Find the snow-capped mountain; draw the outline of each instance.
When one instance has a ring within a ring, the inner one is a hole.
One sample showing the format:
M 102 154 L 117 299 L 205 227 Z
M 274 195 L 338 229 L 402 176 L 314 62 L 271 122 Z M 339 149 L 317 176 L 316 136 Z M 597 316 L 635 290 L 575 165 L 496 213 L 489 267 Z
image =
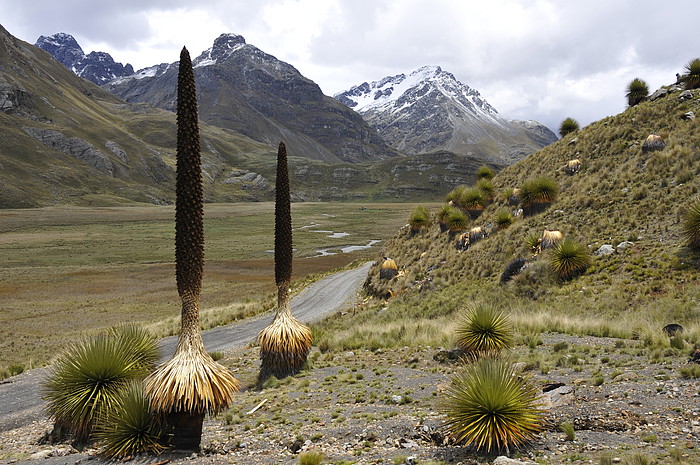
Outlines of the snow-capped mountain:
M 494 160 L 510 164 L 556 140 L 556 135 L 540 123 L 512 121 L 504 117 L 480 95 L 478 91 L 458 81 L 451 73 L 444 71 L 438 66 L 424 66 L 410 73 L 387 77 L 370 83 L 366 82 L 333 96 L 338 100 L 361 114 L 366 121 L 377 130 L 390 145 L 399 150 L 413 154 L 426 153 L 438 150 L 447 150 L 457 153 L 480 152 L 487 150 Z
M 134 74 L 134 68 L 129 64 L 123 65 L 114 61 L 110 54 L 103 52 L 92 52 L 86 55 L 73 36 L 65 33 L 58 33 L 51 36 L 40 36 L 34 45 L 50 53 L 60 62 L 79 76 L 89 80 L 99 85 L 120 77 Z

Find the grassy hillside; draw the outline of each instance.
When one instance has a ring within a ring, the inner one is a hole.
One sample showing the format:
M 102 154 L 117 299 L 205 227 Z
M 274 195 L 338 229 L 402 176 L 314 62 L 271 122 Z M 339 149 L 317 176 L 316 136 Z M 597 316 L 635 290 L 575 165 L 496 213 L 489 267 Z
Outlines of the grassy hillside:
M 644 102 L 621 113 L 591 124 L 502 171 L 493 180 L 495 197 L 478 218 L 471 220 L 466 230 L 478 226 L 491 230 L 490 236 L 462 251 L 455 249 L 455 238 L 439 230 L 433 210 L 433 224 L 418 235 L 403 227 L 384 247 L 365 285 L 374 296 L 396 295 L 386 303 L 370 299 L 364 312 L 328 323 L 320 331 L 333 329 L 333 344 L 353 346 L 363 339 L 376 346 L 410 343 L 448 343 L 455 319 L 454 312 L 472 301 L 489 300 L 509 310 L 522 332 L 547 330 L 628 337 L 657 333 L 667 323 L 683 324 L 698 343 L 700 327 L 699 257 L 687 249 L 681 230 L 681 216 L 690 203 L 700 197 L 700 133 L 697 119 L 687 120 L 681 117 L 688 111 L 700 112 L 700 90 L 694 90 L 692 98 L 681 101 L 678 90 L 658 100 Z M 562 231 L 563 236 L 582 243 L 591 254 L 607 243 L 616 250 L 609 256 L 592 256 L 592 263 L 583 275 L 562 282 L 546 265 L 553 253 L 546 249 L 535 260 L 526 240 L 530 235 L 541 237 L 545 229 Z M 560 186 L 556 201 L 539 213 L 516 217 L 511 226 L 499 231 L 495 226 L 497 212 L 518 210 L 506 200 L 512 188 L 520 188 L 527 180 L 547 175 Z M 529 268 L 506 284 L 498 284 L 506 265 L 520 256 L 530 262 Z M 400 275 L 388 281 L 379 278 L 380 256 L 392 257 L 398 264 Z M 664 138 L 667 144 L 663 150 L 644 153 L 641 146 L 653 131 Z M 571 177 L 565 173 L 564 166 L 571 159 L 581 159 L 582 169 Z M 382 327 L 376 321 L 390 319 L 391 325 Z

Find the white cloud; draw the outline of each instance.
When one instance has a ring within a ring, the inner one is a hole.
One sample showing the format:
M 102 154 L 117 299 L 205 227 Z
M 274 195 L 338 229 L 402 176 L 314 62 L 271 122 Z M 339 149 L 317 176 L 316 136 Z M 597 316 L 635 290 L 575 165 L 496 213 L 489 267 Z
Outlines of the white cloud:
M 687 61 L 698 56 L 695 19 L 700 16 L 700 4 L 693 0 L 669 0 L 662 5 L 652 0 L 595 0 L 563 2 L 555 0 L 263 0 L 211 0 L 196 4 L 183 0 L 121 0 L 117 2 L 97 2 L 93 0 L 33 1 L 0 0 L 1 22 L 11 33 L 33 44 L 39 36 L 63 31 L 74 35 L 86 52 L 94 50 L 108 51 L 117 61 L 130 62 L 137 68 L 176 60 L 184 44 L 194 57 L 210 46 L 217 36 L 227 31 L 242 34 L 247 42 L 293 65 L 330 95 L 360 83 L 416 69 L 423 65 L 438 65 L 478 91 L 506 117 L 539 120 L 554 129 L 563 118 L 571 115 L 584 125 L 624 109 L 624 86 L 636 76 L 646 80 L 652 90 L 672 82 Z

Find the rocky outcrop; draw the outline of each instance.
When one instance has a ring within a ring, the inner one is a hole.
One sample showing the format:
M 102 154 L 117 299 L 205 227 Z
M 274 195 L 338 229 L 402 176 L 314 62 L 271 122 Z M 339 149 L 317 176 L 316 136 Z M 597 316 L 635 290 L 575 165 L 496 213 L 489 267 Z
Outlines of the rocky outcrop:
M 24 127 L 23 130 L 43 144 L 58 151 L 75 158 L 110 176 L 114 176 L 114 166 L 106 154 L 84 140 L 77 137 L 67 137 L 58 131 L 31 127 Z

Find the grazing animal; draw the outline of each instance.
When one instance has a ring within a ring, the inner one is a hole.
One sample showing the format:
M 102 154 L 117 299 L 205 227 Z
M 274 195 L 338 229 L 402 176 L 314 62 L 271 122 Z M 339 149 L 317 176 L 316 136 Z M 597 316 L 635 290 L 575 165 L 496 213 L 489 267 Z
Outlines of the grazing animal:
M 580 159 L 574 159 L 568 161 L 564 169 L 565 173 L 570 176 L 575 174 L 579 172 L 582 164 Z

